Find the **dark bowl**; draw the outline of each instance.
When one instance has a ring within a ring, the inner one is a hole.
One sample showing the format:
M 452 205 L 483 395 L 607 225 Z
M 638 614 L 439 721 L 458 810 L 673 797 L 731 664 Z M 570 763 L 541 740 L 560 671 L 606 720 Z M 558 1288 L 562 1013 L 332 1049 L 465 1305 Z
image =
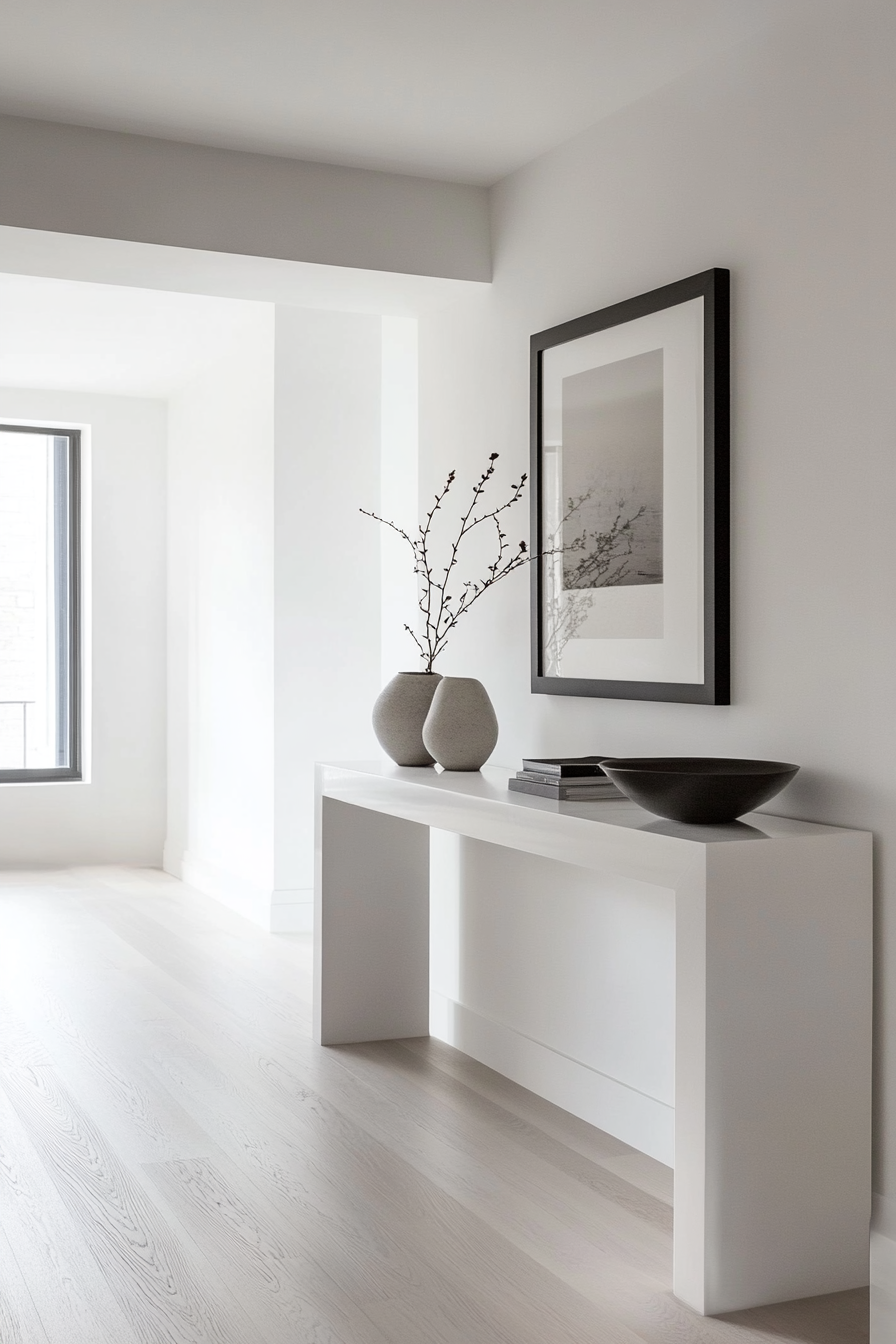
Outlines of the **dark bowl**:
M 722 758 L 613 758 L 602 761 L 601 767 L 609 778 L 632 800 L 651 812 L 668 819 L 691 824 L 719 824 L 733 821 L 771 799 L 795 776 L 800 766 L 774 761 Z

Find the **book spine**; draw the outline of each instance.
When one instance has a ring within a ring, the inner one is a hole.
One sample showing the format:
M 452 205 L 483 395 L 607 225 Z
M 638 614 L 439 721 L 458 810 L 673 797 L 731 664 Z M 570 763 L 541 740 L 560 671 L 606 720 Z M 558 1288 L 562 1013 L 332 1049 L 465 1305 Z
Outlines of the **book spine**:
M 568 787 L 561 783 L 540 783 L 512 777 L 507 783 L 510 790 L 548 798 L 558 801 L 590 801 L 610 798 L 623 797 L 621 791 L 611 784 L 606 787 Z
M 555 780 L 587 778 L 585 779 L 603 779 L 604 774 L 599 764 L 554 764 L 524 759 L 522 765 L 524 772 L 542 775 Z

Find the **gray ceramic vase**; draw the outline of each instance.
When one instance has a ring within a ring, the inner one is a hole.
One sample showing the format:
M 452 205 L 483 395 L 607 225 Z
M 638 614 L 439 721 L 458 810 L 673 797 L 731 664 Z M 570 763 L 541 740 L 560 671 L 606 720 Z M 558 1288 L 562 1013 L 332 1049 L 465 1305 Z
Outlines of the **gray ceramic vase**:
M 438 686 L 423 728 L 423 740 L 426 748 L 446 771 L 478 771 L 491 754 L 498 740 L 498 724 L 493 706 L 483 685 L 474 678 L 443 677 Z
M 434 764 L 434 759 L 423 743 L 422 730 L 436 690 L 442 679 L 440 674 L 420 672 L 400 672 L 386 685 L 374 704 L 372 719 L 374 731 L 380 744 L 389 757 L 396 763 L 403 766 L 428 766 Z

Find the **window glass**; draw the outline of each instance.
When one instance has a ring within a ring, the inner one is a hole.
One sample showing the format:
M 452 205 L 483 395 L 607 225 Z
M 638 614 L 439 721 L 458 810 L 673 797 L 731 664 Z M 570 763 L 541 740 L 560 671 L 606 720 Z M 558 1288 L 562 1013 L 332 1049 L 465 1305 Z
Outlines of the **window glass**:
M 78 433 L 0 425 L 0 779 L 70 776 L 78 774 L 77 599 L 77 499 Z

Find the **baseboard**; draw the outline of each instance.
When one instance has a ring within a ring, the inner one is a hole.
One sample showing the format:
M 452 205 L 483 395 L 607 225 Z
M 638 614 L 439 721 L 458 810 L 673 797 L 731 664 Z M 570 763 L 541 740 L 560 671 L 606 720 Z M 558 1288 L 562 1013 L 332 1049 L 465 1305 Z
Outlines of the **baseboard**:
M 279 902 L 272 904 L 270 914 L 270 932 L 275 933 L 309 933 L 313 931 L 314 919 L 314 908 L 313 901 L 304 901 L 300 902 L 284 903 Z
M 277 888 L 272 892 L 269 929 L 273 933 L 307 933 L 313 931 L 314 899 L 313 888 Z
M 166 853 L 165 869 L 189 885 L 210 896 L 266 930 L 271 928 L 272 888 L 255 885 L 244 879 L 194 856 L 188 851 L 182 855 L 179 864 L 180 872 L 168 866 L 168 857 Z M 172 862 L 177 863 L 175 856 L 171 856 Z
M 674 1112 L 673 1108 L 480 1014 L 438 993 L 432 993 L 430 1033 L 526 1088 L 671 1167 L 674 1160 Z
M 272 933 L 304 933 L 313 931 L 313 891 L 309 889 L 273 889 L 258 887 L 190 854 L 166 848 L 163 854 L 164 871 L 213 898 Z
M 870 1246 L 870 1326 L 870 1344 L 891 1344 L 896 1337 L 896 1199 L 874 1194 Z
M 163 850 L 162 867 L 163 871 L 179 880 L 183 880 L 182 874 L 183 864 L 183 852 L 179 850 L 174 850 L 166 845 Z

